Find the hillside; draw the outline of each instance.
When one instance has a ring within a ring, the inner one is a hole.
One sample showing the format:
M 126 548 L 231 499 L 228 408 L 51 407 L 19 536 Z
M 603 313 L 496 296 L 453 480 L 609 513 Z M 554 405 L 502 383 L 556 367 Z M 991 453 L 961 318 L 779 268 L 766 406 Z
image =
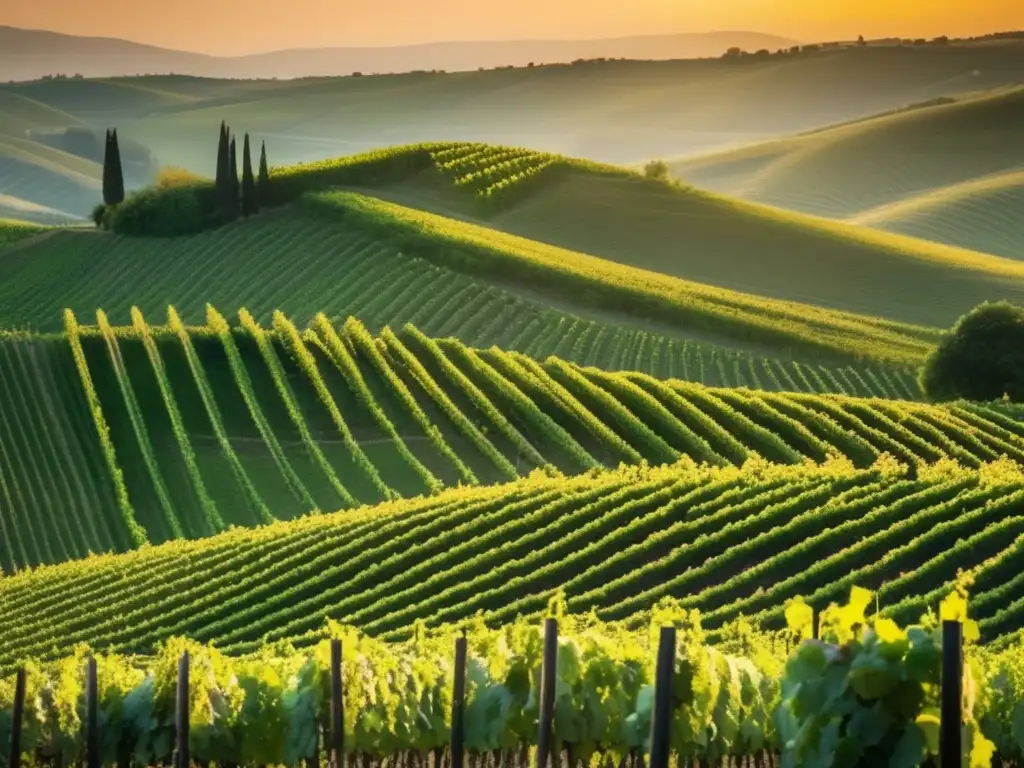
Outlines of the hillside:
M 1024 208 L 1024 170 L 1006 172 L 945 187 L 863 212 L 852 218 L 851 223 L 957 246 L 974 249 L 1013 259 L 1024 260 L 1024 229 L 1020 225 L 1020 213 Z
M 432 340 L 412 326 L 374 338 L 354 319 L 337 328 L 321 316 L 310 330 L 300 330 L 281 314 L 265 329 L 244 312 L 235 331 L 211 308 L 208 325 L 186 329 L 172 313 L 170 326 L 150 326 L 138 312 L 131 327 L 111 327 L 102 313 L 97 326 L 79 326 L 71 317 L 68 337 L 10 336 L 0 344 L 0 481 L 1 567 L 6 570 L 175 538 L 205 537 L 232 525 L 250 526 L 295 517 L 315 509 L 329 511 L 433 492 L 444 487 L 502 482 L 538 469 L 570 475 L 622 463 L 672 463 L 684 457 L 718 466 L 740 465 L 757 455 L 784 465 L 842 455 L 856 467 L 867 467 L 884 452 L 910 465 L 952 459 L 969 468 L 1005 456 L 1024 462 L 1024 428 L 1003 408 L 960 403 L 941 406 L 856 397 L 873 393 L 900 398 L 914 383 L 884 370 L 838 370 L 775 363 L 730 370 L 717 358 L 717 375 L 766 390 L 712 388 L 635 372 L 610 373 L 551 357 L 541 360 L 499 349 L 475 350 L 452 339 Z M 703 359 L 689 359 L 709 379 Z
M 494 624 L 541 613 L 555 588 L 563 588 L 569 610 L 648 623 L 651 605 L 667 594 L 702 612 L 702 623 L 712 631 L 740 613 L 778 627 L 785 599 L 801 593 L 815 607 L 846 598 L 852 584 L 876 588 L 881 613 L 912 622 L 950 590 L 958 568 L 976 574 L 970 609 L 987 641 L 1009 634 L 1024 624 L 1018 563 L 1023 541 L 1020 468 L 993 465 L 970 471 L 943 466 L 911 477 L 890 462 L 855 471 L 841 462 L 780 468 L 756 461 L 742 468 L 695 468 L 686 464 L 657 468 L 631 468 L 570 479 L 536 476 L 504 485 L 450 491 L 431 498 L 396 502 L 351 513 L 316 515 L 255 530 L 236 530 L 216 537 L 39 569 L 0 580 L 0 593 L 11 628 L 0 637 L 0 669 L 28 656 L 47 658 L 70 653 L 74 643 L 143 654 L 173 634 L 211 642 L 230 654 L 256 650 L 265 642 L 285 639 L 306 647 L 325 635 L 325 616 L 387 639 L 407 637 L 416 618 L 430 626 L 479 615 Z
M 858 357 L 916 365 L 937 337 L 937 331 L 717 289 L 508 235 L 489 227 L 437 216 L 360 196 L 329 194 L 186 238 L 118 237 L 87 231 L 65 231 L 0 258 L 0 322 L 10 327 L 56 330 L 64 307 L 87 313 L 104 306 L 123 324 L 133 303 L 146 312 L 161 312 L 172 302 L 189 322 L 202 322 L 207 301 L 234 311 L 245 305 L 264 320 L 277 307 L 305 322 L 320 310 L 336 316 L 358 315 L 379 326 L 397 321 L 389 314 L 412 307 L 407 300 L 424 286 L 415 276 L 438 282 L 451 300 L 440 307 L 442 319 L 457 306 L 453 293 L 484 285 L 485 290 L 465 312 L 478 311 L 485 317 L 512 301 L 524 323 L 539 313 L 545 316 L 525 331 L 524 344 L 559 317 L 619 325 L 667 337 L 692 338 L 743 347 L 761 355 L 833 362 Z M 349 158 L 337 164 L 276 171 L 274 178 L 282 193 L 294 194 L 317 185 L 316 175 L 352 177 L 380 175 L 380 166 L 392 163 L 402 175 L 406 165 L 433 161 L 419 149 L 399 149 L 377 156 Z M 409 291 L 404 302 L 366 305 L 381 292 L 374 285 Z M 278 278 L 280 259 L 291 251 L 304 254 L 284 284 Z M 356 284 L 348 279 L 347 268 L 365 270 L 365 280 Z M 472 194 L 458 197 L 466 210 L 478 210 Z M 494 337 L 466 338 L 471 343 L 494 343 Z M 437 189 L 451 190 L 451 183 L 440 178 Z M 517 180 L 500 196 L 517 193 Z
M 269 193 L 280 209 L 188 238 L 115 238 L 90 232 L 65 233 L 0 262 L 1 323 L 51 330 L 65 305 L 87 313 L 102 305 L 122 318 L 133 303 L 154 312 L 173 302 L 191 320 L 209 302 L 232 310 L 244 305 L 260 315 L 278 307 L 304 321 L 318 310 L 341 316 L 358 313 L 344 304 L 343 273 L 305 283 L 293 270 L 291 285 L 305 288 L 284 293 L 273 266 L 283 253 L 300 248 L 305 258 L 295 268 L 311 276 L 360 254 L 363 246 L 394 255 L 393 267 L 409 263 L 453 269 L 536 306 L 547 306 L 580 317 L 735 345 L 772 357 L 802 354 L 863 357 L 916 365 L 946 326 L 985 300 L 1024 301 L 1024 267 L 1019 262 L 767 208 L 646 179 L 625 170 L 524 150 L 456 143 L 401 147 L 314 164 L 274 168 Z M 126 206 L 136 217 L 141 233 L 153 223 L 143 204 Z M 237 281 L 226 263 L 244 263 L 253 283 Z M 184 219 L 173 227 L 200 228 L 200 220 Z M 192 267 L 183 271 L 177 254 L 187 254 Z M 340 186 L 353 191 L 306 194 Z M 44 268 L 59 262 L 67 271 Z M 212 257 L 218 266 L 202 271 Z
M 910 234 L 983 251 L 995 242 L 1001 255 L 1021 258 L 1019 246 L 1006 242 L 1008 225 L 1000 220 L 1005 197 L 1013 199 L 1024 160 L 1024 90 L 1019 87 L 955 99 L 781 139 L 672 162 L 672 171 L 687 182 L 753 201 Z
M 0 193 L 75 216 L 85 216 L 97 200 L 94 169 L 68 191 L 66 180 L 53 177 L 54 167 L 32 159 L 50 145 L 47 135 L 75 126 L 101 137 L 108 126 L 118 128 L 122 149 L 130 142 L 152 155 L 128 180 L 129 189 L 149 182 L 157 165 L 183 166 L 197 173 L 211 174 L 214 138 L 221 120 L 268 143 L 272 162 L 286 166 L 398 143 L 459 139 L 509 144 L 610 162 L 639 162 L 655 155 L 664 158 L 797 133 L 965 90 L 993 89 L 1024 81 L 1024 40 L 919 47 L 872 46 L 730 60 L 598 61 L 445 74 L 409 73 L 363 77 L 322 77 L 301 80 L 213 80 L 188 75 L 76 79 L 68 67 L 68 78 L 0 85 L 0 161 L 12 152 L 7 145 L 15 138 L 39 177 L 20 182 L 18 189 L 0 189 Z M 56 175 L 68 178 L 69 162 L 57 162 Z M 550 59 L 532 55 L 537 65 Z

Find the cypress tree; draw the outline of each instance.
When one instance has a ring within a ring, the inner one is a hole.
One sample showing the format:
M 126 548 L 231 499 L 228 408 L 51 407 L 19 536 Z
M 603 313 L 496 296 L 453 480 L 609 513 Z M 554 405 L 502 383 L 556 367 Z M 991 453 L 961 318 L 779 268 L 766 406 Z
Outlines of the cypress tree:
M 103 201 L 105 205 L 113 205 L 112 162 L 112 149 L 111 132 L 108 128 L 106 132 L 102 179 L 102 191 Z
M 269 170 L 267 162 L 265 141 L 261 143 L 261 152 L 257 184 L 257 198 L 256 202 L 258 211 L 260 206 L 268 202 L 269 198 Z
M 112 162 L 112 203 L 116 205 L 122 203 L 125 197 L 125 188 L 122 164 L 119 149 L 117 133 L 115 128 L 111 134 Z
M 229 189 L 228 206 L 227 206 L 229 214 L 233 216 L 237 215 L 239 207 L 240 193 L 236 147 L 236 141 L 233 135 L 230 140 L 229 151 L 229 164 L 228 183 Z
M 220 127 L 219 140 L 217 158 L 215 187 L 217 192 L 217 197 L 222 205 L 226 202 L 228 195 L 227 181 L 229 164 L 228 151 L 228 136 L 226 124 L 223 120 Z
M 242 184 L 241 189 L 241 210 L 243 217 L 258 212 L 257 193 L 251 160 L 249 135 L 246 133 L 244 137 L 243 150 Z

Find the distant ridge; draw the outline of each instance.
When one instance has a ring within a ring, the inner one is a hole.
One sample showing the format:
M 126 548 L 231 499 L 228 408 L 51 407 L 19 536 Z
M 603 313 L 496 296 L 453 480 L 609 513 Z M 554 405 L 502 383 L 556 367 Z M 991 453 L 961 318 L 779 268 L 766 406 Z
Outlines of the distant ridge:
M 795 41 L 773 35 L 741 31 L 649 35 L 583 40 L 457 41 L 385 47 L 339 47 L 285 50 L 233 57 L 223 57 L 161 48 L 115 38 L 76 36 L 47 31 L 0 26 L 0 81 L 36 79 L 51 73 L 78 74 L 89 77 L 171 73 L 207 77 L 246 78 L 290 78 L 420 70 L 455 71 L 534 63 L 554 63 L 593 58 L 676 59 L 719 56 L 731 47 L 774 50 L 795 45 Z

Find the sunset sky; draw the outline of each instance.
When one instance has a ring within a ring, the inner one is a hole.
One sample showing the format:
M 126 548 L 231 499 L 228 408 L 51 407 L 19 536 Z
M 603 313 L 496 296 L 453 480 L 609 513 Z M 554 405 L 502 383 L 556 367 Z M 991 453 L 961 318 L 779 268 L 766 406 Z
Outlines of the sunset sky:
M 0 24 L 86 35 L 120 37 L 166 47 L 226 55 L 290 48 L 342 45 L 386 45 L 436 41 L 541 38 L 580 38 L 652 33 L 746 30 L 773 33 L 805 41 L 885 36 L 973 35 L 991 31 L 1024 28 L 1024 0 L 689 0 L 429 0 L 378 0 L 363 3 L 353 0 L 172 0 L 162 3 L 149 0 L 16 0 L 0 5 Z

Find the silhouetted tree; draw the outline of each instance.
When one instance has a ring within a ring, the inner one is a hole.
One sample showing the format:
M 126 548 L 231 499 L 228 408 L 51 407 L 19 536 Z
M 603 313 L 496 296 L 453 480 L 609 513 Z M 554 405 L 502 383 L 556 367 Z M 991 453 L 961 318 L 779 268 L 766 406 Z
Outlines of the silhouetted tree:
M 103 199 L 105 204 L 109 206 L 119 204 L 124 200 L 125 192 L 122 167 L 119 150 L 116 130 L 107 131 L 103 170 Z
M 267 160 L 265 142 L 261 142 L 261 152 L 257 182 L 257 209 L 262 205 L 269 201 L 269 184 L 270 178 Z
M 248 216 L 258 211 L 257 194 L 255 179 L 253 173 L 250 150 L 250 142 L 248 133 L 244 135 L 243 150 L 242 174 L 241 191 L 241 211 L 243 216 Z
M 240 188 L 238 174 L 238 170 L 236 146 L 236 141 L 233 135 L 230 140 L 229 151 L 229 164 L 228 183 L 230 192 L 229 194 L 227 210 L 229 215 L 233 216 L 237 215 L 239 206 L 240 196 Z

